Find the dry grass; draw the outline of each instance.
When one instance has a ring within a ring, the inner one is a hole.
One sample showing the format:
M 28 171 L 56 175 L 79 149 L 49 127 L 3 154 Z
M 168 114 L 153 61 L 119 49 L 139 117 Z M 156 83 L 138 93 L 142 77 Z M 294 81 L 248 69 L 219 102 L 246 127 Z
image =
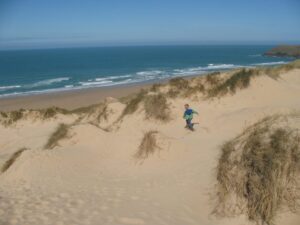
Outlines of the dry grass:
M 147 119 L 151 119 L 151 118 L 162 121 L 166 121 L 170 120 L 170 110 L 167 102 L 167 98 L 163 95 L 165 94 L 158 93 L 160 94 L 150 95 L 146 96 L 145 100 L 144 101 L 144 106 L 146 117 Z
M 269 67 L 261 68 L 262 73 L 264 73 L 275 79 L 278 79 L 280 76 L 280 74 L 287 72 L 293 69 L 299 69 L 300 67 L 300 60 L 296 60 L 292 62 L 287 64 L 279 65 L 281 66 Z
M 103 120 L 107 121 L 108 119 L 109 114 L 108 110 L 108 106 L 109 105 L 105 104 L 100 108 L 100 110 L 97 114 L 97 115 L 96 119 L 99 124 L 102 120 Z
M 40 114 L 43 120 L 44 119 L 49 119 L 54 117 L 58 114 L 68 114 L 69 112 L 68 110 L 57 107 L 49 107 L 49 108 L 37 110 Z
M 161 87 L 162 87 L 165 85 L 160 83 L 156 83 L 152 85 L 149 90 L 152 92 L 159 92 Z
M 205 91 L 205 87 L 202 81 L 204 77 L 198 78 L 186 79 L 179 77 L 178 78 L 174 78 L 169 81 L 168 86 L 169 84 L 169 89 L 166 95 L 171 98 L 183 97 L 185 98 L 190 97 L 194 97 L 199 93 L 204 93 Z
M 68 111 L 68 114 L 82 114 L 89 115 L 95 112 L 98 108 L 103 106 L 103 103 L 98 103 L 100 104 L 95 104 L 91 105 L 78 108 Z
M 224 80 L 226 81 L 221 82 L 217 80 L 216 76 L 212 76 L 216 78 L 212 79 L 218 81 L 210 81 L 212 87 L 208 92 L 208 96 L 211 97 L 223 96 L 229 93 L 233 94 L 236 93 L 237 88 L 238 89 L 243 89 L 247 88 L 250 84 L 250 80 L 255 76 L 259 75 L 259 74 L 258 70 L 254 69 L 248 69 L 244 68 L 234 73 L 227 79 Z M 208 79 L 211 80 L 212 78 Z
M 285 126 L 279 122 L 287 119 L 282 116 L 276 116 L 272 117 L 268 117 L 249 127 L 240 135 L 234 139 L 225 143 L 221 148 L 222 152 L 218 165 L 217 172 L 217 204 L 215 208 L 214 213 L 220 216 L 231 216 L 236 214 L 247 213 L 249 220 L 264 224 L 272 224 L 277 214 L 280 209 L 287 208 L 294 213 L 300 200 L 299 189 L 300 187 L 297 178 L 300 174 L 300 137 L 299 130 Z
M 204 93 L 205 91 L 205 87 L 202 83 L 198 83 L 196 86 L 192 86 L 189 88 L 185 90 L 184 91 L 182 94 L 182 96 L 186 98 L 189 97 L 193 97 L 197 95 L 199 93 Z
M 59 141 L 63 139 L 68 137 L 68 136 L 70 125 L 65 124 L 61 123 L 63 124 L 59 124 L 59 125 L 55 131 L 52 134 L 49 138 L 45 146 L 44 145 L 44 149 L 52 149 L 57 146 L 58 146 Z
M 215 86 L 219 85 L 221 80 L 220 81 L 220 76 L 218 76 L 222 73 L 218 72 L 212 72 L 214 73 L 210 73 L 205 76 L 205 80 L 206 84 L 209 84 L 211 86 Z
M 38 116 L 41 120 L 45 120 L 53 118 L 57 115 L 61 114 L 62 115 L 69 115 L 73 114 L 83 116 L 89 116 L 93 114 L 93 113 L 97 113 L 97 111 L 100 107 L 101 109 L 105 108 L 105 104 L 103 103 L 99 103 L 101 104 L 96 104 L 85 107 L 75 108 L 77 109 L 71 110 L 67 110 L 62 108 L 56 107 L 51 107 L 43 109 L 31 109 L 27 110 L 23 109 L 18 110 L 9 112 L 0 112 L 1 119 L 1 123 L 6 126 L 12 125 L 13 124 L 24 118 L 27 116 L 33 115 Z M 101 116 L 105 116 L 105 115 L 100 112 Z M 99 115 L 97 118 L 99 119 Z
M 160 148 L 157 143 L 156 135 L 158 134 L 158 131 L 149 131 L 145 133 L 140 145 L 139 144 L 138 150 L 135 155 L 135 158 L 140 159 L 145 159 L 149 157 L 149 155 L 151 155 L 155 153 L 155 151 L 160 149 Z
M 1 118 L 2 116 L 1 122 L 3 125 L 8 126 L 14 123 L 15 123 L 23 118 L 25 114 L 25 110 L 23 109 L 18 110 L 9 112 L 1 112 Z
M 252 68 L 244 68 L 239 70 L 235 72 L 226 79 L 221 79 L 218 72 L 210 74 L 206 76 L 206 83 L 210 85 L 210 88 L 205 95 L 209 98 L 216 97 L 220 97 L 227 94 L 235 94 L 237 90 L 244 89 L 249 87 L 251 81 L 254 77 L 262 75 L 266 75 L 274 79 L 278 79 L 282 73 L 287 72 L 293 69 L 300 68 L 300 60 L 296 60 L 288 64 L 272 67 Z
M 170 79 L 168 83 L 169 87 L 167 94 L 168 97 L 173 98 L 179 97 L 182 93 L 183 92 L 189 88 L 189 81 L 183 78 L 179 77 L 171 79 Z
M 127 115 L 132 114 L 137 111 L 138 108 L 141 103 L 145 103 L 143 105 L 145 110 L 146 118 L 149 119 L 151 118 L 163 121 L 166 121 L 170 119 L 169 115 L 170 111 L 168 106 L 167 99 L 163 93 L 154 94 L 150 94 L 146 91 L 145 90 L 141 90 L 140 92 L 132 97 L 126 101 L 126 106 L 123 111 L 121 115 L 117 121 L 119 121 Z
M 27 150 L 26 148 L 22 148 L 20 149 L 13 154 L 4 164 L 1 169 L 2 174 L 3 173 L 7 171 L 15 162 L 21 155 L 25 150 Z
M 142 90 L 131 98 L 126 102 L 126 106 L 122 113 L 121 118 L 122 118 L 127 115 L 132 114 L 137 110 L 139 105 L 144 99 L 147 93 L 146 91 L 142 89 Z
M 188 88 L 189 86 L 189 81 L 181 77 L 177 77 L 177 78 L 170 79 L 169 81 L 169 85 L 172 87 L 174 87 L 181 90 L 184 89 Z

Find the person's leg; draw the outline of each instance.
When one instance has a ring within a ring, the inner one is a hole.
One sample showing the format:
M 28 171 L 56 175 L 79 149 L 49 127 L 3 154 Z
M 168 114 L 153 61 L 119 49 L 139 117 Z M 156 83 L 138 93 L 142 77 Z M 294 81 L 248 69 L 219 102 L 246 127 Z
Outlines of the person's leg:
M 185 128 L 189 128 L 189 121 L 190 120 L 186 119 L 186 124 Z
M 193 122 L 192 124 L 191 119 L 188 119 L 187 122 L 188 127 L 190 130 L 194 130 L 193 127 Z

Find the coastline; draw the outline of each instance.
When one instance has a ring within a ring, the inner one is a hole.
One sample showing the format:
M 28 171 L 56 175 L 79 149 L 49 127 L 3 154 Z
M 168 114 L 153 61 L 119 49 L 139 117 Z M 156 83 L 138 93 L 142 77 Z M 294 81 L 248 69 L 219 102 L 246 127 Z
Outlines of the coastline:
M 131 94 L 133 94 L 144 88 L 148 88 L 155 84 L 162 84 L 167 82 L 171 79 L 176 77 L 172 77 L 166 79 L 146 81 L 137 83 L 124 84 L 113 86 L 97 87 L 93 87 L 81 89 L 67 90 L 58 91 L 46 93 L 42 93 L 26 95 L 0 97 L 0 111 L 6 112 L 15 110 L 24 109 L 41 109 L 51 107 L 57 107 L 66 109 L 70 110 L 99 103 L 104 100 L 108 97 L 117 98 L 125 97 Z M 210 73 L 204 73 L 202 74 L 182 76 L 185 79 L 190 79 L 194 77 L 206 75 Z
M 22 109 L 40 109 L 54 106 L 71 110 L 77 108 L 99 103 L 108 97 L 118 98 L 126 96 L 134 93 L 138 91 L 143 88 L 146 88 L 152 85 L 155 81 L 147 83 L 139 83 L 127 85 L 114 86 L 106 87 L 98 87 L 75 90 L 61 91 L 46 93 L 30 95 L 14 96 L 9 96 L 0 98 L 0 111 L 9 111 Z
M 131 94 L 135 93 L 144 88 L 147 88 L 154 84 L 166 83 L 171 79 L 176 77 L 170 77 L 165 79 L 145 81 L 134 83 L 126 84 L 122 84 L 114 86 L 90 87 L 81 89 L 61 90 L 52 92 L 44 93 L 39 93 L 27 95 L 12 95 L 0 97 L 0 112 L 3 111 L 4 112 L 22 109 L 41 109 L 51 107 L 57 107 L 66 109 L 71 110 L 77 108 L 99 103 L 104 100 L 108 97 L 117 98 L 124 97 Z M 179 76 L 185 79 L 189 79 L 195 77 L 204 76 L 212 72 L 226 72 L 235 70 L 238 68 L 231 68 L 233 69 L 219 70 L 199 74 L 187 75 Z

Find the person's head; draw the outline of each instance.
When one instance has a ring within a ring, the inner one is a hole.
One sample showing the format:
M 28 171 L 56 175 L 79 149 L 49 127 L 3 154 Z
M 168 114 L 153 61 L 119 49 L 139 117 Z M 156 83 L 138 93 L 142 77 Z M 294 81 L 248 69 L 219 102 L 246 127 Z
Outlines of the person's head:
M 189 108 L 189 104 L 185 104 L 184 106 L 186 110 L 187 109 Z

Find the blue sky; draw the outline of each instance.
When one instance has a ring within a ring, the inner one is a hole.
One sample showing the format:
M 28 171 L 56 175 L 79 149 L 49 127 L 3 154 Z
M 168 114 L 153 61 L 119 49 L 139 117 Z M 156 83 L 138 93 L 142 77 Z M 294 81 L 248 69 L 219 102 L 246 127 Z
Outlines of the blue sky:
M 300 43 L 300 0 L 206 0 L 135 0 L 0 0 L 0 49 L 38 48 L 84 46 L 138 45 L 191 44 L 267 44 Z

